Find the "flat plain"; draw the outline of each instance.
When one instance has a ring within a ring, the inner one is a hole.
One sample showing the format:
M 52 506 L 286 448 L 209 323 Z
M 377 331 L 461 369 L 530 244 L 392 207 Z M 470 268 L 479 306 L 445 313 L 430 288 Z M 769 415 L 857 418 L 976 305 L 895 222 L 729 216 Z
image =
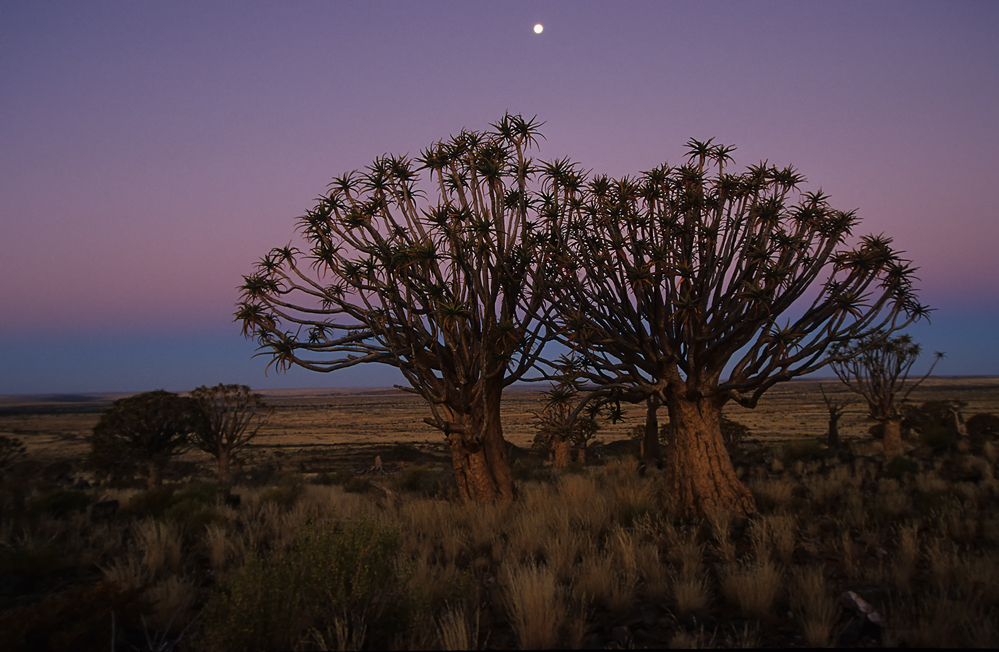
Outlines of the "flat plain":
M 352 467 L 397 443 L 440 453 L 443 449 L 443 436 L 422 421 L 430 412 L 420 396 L 394 388 L 363 389 L 313 389 L 261 391 L 264 399 L 275 411 L 252 444 L 248 462 L 276 455 L 301 468 L 324 466 Z M 81 459 L 89 451 L 89 437 L 102 412 L 115 400 L 126 394 L 0 396 L 0 435 L 19 438 L 36 460 Z M 767 392 L 753 411 L 730 403 L 725 415 L 751 428 L 750 440 L 772 443 L 806 437 L 824 436 L 828 415 L 820 390 L 837 399 L 849 398 L 850 392 L 836 379 L 814 380 L 808 379 L 779 384 Z M 928 379 L 908 397 L 911 405 L 932 400 L 964 400 L 964 417 L 979 413 L 999 413 L 999 377 L 954 378 L 936 377 Z M 529 448 L 536 432 L 535 413 L 542 409 L 544 385 L 509 388 L 503 397 L 503 423 L 506 440 L 520 448 Z M 644 422 L 644 405 L 625 405 L 625 419 L 616 424 L 603 421 L 597 438 L 605 443 L 628 438 L 630 430 Z M 840 421 L 840 434 L 845 439 L 866 437 L 872 423 L 867 417 L 866 407 L 857 396 Z M 194 450 L 186 455 L 190 461 L 211 461 L 207 455 Z M 665 409 L 660 409 L 660 418 L 666 420 Z

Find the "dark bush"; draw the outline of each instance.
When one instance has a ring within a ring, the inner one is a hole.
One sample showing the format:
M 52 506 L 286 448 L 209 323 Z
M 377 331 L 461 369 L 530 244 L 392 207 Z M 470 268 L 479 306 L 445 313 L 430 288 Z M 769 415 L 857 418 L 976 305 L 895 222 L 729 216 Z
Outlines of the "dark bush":
M 973 416 L 968 419 L 965 424 L 970 438 L 974 443 L 979 444 L 985 441 L 999 438 L 999 416 L 988 413 L 980 413 Z
M 57 490 L 41 495 L 33 501 L 32 510 L 38 513 L 47 513 L 56 517 L 61 517 L 71 512 L 84 512 L 92 501 L 90 496 L 83 492 L 72 490 Z
M 907 475 L 915 475 L 920 469 L 918 462 L 900 455 L 891 459 L 884 467 L 884 475 L 891 478 L 900 479 Z
M 721 418 L 721 431 L 726 447 L 730 449 L 739 446 L 743 440 L 750 436 L 751 432 L 750 428 L 723 415 Z
M 342 523 L 336 530 L 311 527 L 301 533 L 288 551 L 267 560 L 255 556 L 217 588 L 209 600 L 203 616 L 205 647 L 216 650 L 264 650 L 297 648 L 306 632 L 313 627 L 323 631 L 337 619 L 350 618 L 356 625 L 362 618 L 367 628 L 367 647 L 382 648 L 407 625 L 406 606 L 401 591 L 403 582 L 397 575 L 396 555 L 398 540 L 396 533 L 365 520 Z
M 779 451 L 782 461 L 787 462 L 792 462 L 798 460 L 803 460 L 814 459 L 821 456 L 823 452 L 823 441 L 812 438 L 798 439 L 788 441 L 780 446 Z
M 139 590 L 124 590 L 110 583 L 100 583 L 92 586 L 77 586 L 58 593 L 48 595 L 39 601 L 9 612 L 0 617 L 0 639 L 5 650 L 47 650 L 52 652 L 88 650 L 139 649 L 144 640 L 141 618 L 149 609 Z M 112 630 L 112 612 L 114 616 L 114 630 Z
M 300 484 L 289 485 L 270 487 L 261 492 L 259 498 L 260 504 L 269 503 L 274 503 L 286 509 L 291 508 L 296 503 L 303 492 L 305 488 Z
M 417 494 L 421 496 L 430 498 L 442 496 L 448 492 L 451 484 L 452 474 L 451 470 L 425 465 L 406 467 L 401 473 L 394 477 L 392 483 L 397 490 Z

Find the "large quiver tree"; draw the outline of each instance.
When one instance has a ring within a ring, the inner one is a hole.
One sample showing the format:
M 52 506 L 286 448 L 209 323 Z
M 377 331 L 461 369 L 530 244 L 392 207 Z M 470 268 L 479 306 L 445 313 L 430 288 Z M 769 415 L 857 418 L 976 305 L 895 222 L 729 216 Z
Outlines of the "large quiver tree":
M 255 336 L 280 369 L 295 365 L 321 372 L 340 370 L 371 361 L 397 367 L 415 393 L 427 400 L 432 414 L 425 421 L 443 432 L 450 445 L 458 492 L 464 499 L 479 502 L 513 499 L 513 486 L 500 419 L 502 389 L 523 376 L 535 363 L 547 336 L 542 321 L 536 318 L 546 275 L 539 272 L 541 245 L 529 189 L 532 167 L 526 151 L 536 143 L 537 123 L 508 114 L 487 133 L 467 132 L 427 148 L 416 161 L 397 156 L 381 156 L 365 172 L 353 172 L 332 180 L 329 191 L 301 220 L 301 229 L 312 250 L 304 254 L 291 247 L 271 251 L 242 285 L 243 299 L 235 316 L 242 321 L 244 335 Z M 419 187 L 421 169 L 429 173 L 424 187 Z
M 589 362 L 588 379 L 601 387 L 600 392 L 626 391 L 632 400 L 653 395 L 668 408 L 672 444 L 666 462 L 666 490 L 681 515 L 725 511 L 744 514 L 756 511 L 753 496 L 735 475 L 721 435 L 721 410 L 730 400 L 752 409 L 770 386 L 816 370 L 829 362 L 828 347 L 877 331 L 892 332 L 926 313 L 913 296 L 911 267 L 892 249 L 886 236 L 866 236 L 851 248 L 848 244 L 857 215 L 831 208 L 822 192 L 800 192 L 802 177 L 791 168 L 778 169 L 763 163 L 737 175 L 726 171 L 732 148 L 691 140 L 687 163 L 678 167 L 664 165 L 633 179 L 587 178 L 570 162 L 556 161 L 545 168 L 551 185 L 545 210 L 562 217 L 564 240 L 555 247 L 561 282 L 552 288 L 553 303 L 559 307 L 559 338 Z

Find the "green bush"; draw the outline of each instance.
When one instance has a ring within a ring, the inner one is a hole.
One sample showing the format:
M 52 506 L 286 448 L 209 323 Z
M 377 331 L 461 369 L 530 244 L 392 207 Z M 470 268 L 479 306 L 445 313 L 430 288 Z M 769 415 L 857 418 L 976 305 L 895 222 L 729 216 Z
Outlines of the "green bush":
M 448 492 L 452 475 L 451 471 L 426 465 L 406 467 L 400 474 L 393 479 L 393 484 L 398 491 L 403 491 L 430 498 L 443 496 Z
M 400 588 L 404 582 L 397 575 L 396 554 L 398 547 L 398 535 L 366 520 L 342 523 L 334 531 L 310 526 L 300 534 L 287 552 L 277 554 L 268 561 L 254 555 L 239 571 L 232 574 L 210 597 L 204 616 L 204 643 L 211 650 L 262 650 L 295 648 L 311 627 L 323 631 L 346 614 L 367 624 L 369 647 L 383 645 L 406 626 L 406 610 Z

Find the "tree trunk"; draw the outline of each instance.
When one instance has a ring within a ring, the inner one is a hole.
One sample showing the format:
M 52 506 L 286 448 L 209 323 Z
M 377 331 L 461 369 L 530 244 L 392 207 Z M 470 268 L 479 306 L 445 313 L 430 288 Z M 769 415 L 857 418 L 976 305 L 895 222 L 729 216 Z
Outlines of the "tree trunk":
M 642 458 L 646 460 L 657 460 L 661 458 L 657 413 L 660 403 L 658 397 L 650 397 L 647 401 L 647 410 L 645 428 L 642 450 Z
M 148 485 L 151 487 L 162 485 L 162 468 L 158 463 L 150 462 L 148 468 Z
M 667 499 L 672 503 L 676 516 L 684 517 L 707 516 L 726 512 L 734 516 L 745 516 L 757 512 L 754 496 L 736 475 L 722 437 L 721 428 L 721 401 L 702 398 L 688 398 L 685 387 L 668 391 L 667 398 L 672 437 L 670 453 L 665 462 L 665 476 Z
M 831 448 L 835 448 L 839 446 L 838 422 L 841 415 L 830 412 L 828 428 L 828 444 Z
M 885 458 L 889 460 L 902 453 L 901 426 L 901 417 L 893 417 L 884 420 L 882 423 L 883 427 L 883 449 Z
M 231 483 L 229 451 L 223 447 L 219 447 L 217 456 L 218 468 L 218 474 L 220 486 L 227 488 L 229 487 Z
M 552 467 L 556 470 L 565 469 L 570 463 L 571 443 L 568 439 L 564 440 L 556 436 L 553 445 L 554 458 Z
M 459 494 L 464 501 L 476 503 L 509 502 L 514 499 L 514 485 L 500 419 L 500 402 L 503 388 L 499 382 L 485 388 L 480 404 L 473 405 L 467 420 L 465 433 L 450 433 L 448 439 L 451 449 L 455 480 Z

